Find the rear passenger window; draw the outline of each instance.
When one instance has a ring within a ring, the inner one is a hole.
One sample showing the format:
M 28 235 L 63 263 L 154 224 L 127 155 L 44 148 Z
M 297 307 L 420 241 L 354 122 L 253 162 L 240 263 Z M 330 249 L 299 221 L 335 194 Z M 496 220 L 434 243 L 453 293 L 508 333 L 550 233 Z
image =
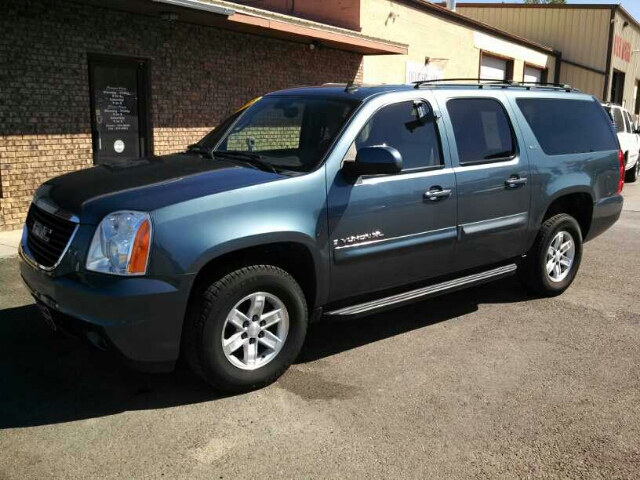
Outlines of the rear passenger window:
M 494 99 L 476 98 L 460 98 L 447 101 L 447 108 L 453 127 L 460 164 L 468 164 L 483 163 L 511 159 L 515 154 L 515 144 L 510 123 L 506 113 L 501 103 Z
M 516 102 L 532 130 L 545 154 L 550 155 L 585 153 L 589 152 L 617 150 L 618 144 L 605 110 L 595 101 L 562 99 L 518 98 Z M 613 109 L 615 119 L 619 114 L 620 120 L 624 125 L 620 109 Z
M 431 109 L 423 102 L 407 101 L 386 106 L 377 111 L 363 128 L 345 156 L 345 161 L 354 161 L 357 151 L 364 147 L 383 145 L 393 147 L 399 151 L 403 160 L 403 171 L 432 167 L 438 167 L 442 165 L 442 159 L 439 140 L 433 115 L 427 115 L 419 120 L 418 109 L 422 109 L 422 113 L 430 113 Z

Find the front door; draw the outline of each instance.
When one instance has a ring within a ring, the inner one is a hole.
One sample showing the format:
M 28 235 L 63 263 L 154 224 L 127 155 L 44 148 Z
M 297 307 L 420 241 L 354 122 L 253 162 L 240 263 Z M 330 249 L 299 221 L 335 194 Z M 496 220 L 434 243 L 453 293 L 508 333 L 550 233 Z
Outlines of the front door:
M 130 159 L 142 157 L 149 154 L 147 96 L 147 62 L 142 60 L 118 57 L 90 57 L 89 64 L 93 150 L 94 163 L 98 164 L 109 161 Z
M 446 92 L 437 92 L 438 104 L 449 113 L 446 123 L 450 132 L 449 139 L 458 191 L 458 219 L 459 237 L 455 247 L 456 271 L 500 262 L 522 253 L 529 218 L 531 183 L 527 153 L 517 145 L 524 145 L 509 118 L 508 112 L 510 108 L 503 94 L 496 92 L 489 94 L 478 92 L 457 92 L 455 98 L 449 98 Z
M 348 181 L 339 170 L 328 186 L 329 230 L 332 256 L 331 301 L 419 281 L 447 273 L 452 265 L 453 246 L 456 238 L 456 188 L 454 176 L 447 157 L 442 154 L 438 122 L 433 115 L 427 91 L 418 97 L 380 106 L 368 119 L 357 135 L 343 161 L 353 161 L 359 148 L 378 145 L 386 145 L 397 149 L 403 157 L 403 168 L 400 174 L 362 177 L 355 182 Z

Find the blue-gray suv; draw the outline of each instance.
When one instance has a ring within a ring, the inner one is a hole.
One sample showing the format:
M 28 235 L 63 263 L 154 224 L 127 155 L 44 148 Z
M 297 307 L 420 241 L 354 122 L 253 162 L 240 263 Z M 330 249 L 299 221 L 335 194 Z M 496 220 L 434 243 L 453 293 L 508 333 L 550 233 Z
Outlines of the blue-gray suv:
M 285 90 L 266 95 L 228 117 L 220 126 L 181 154 L 107 163 L 49 180 L 37 190 L 25 224 L 20 252 L 22 277 L 50 326 L 80 335 L 101 348 L 111 349 L 139 368 L 170 370 L 181 355 L 201 378 L 220 389 L 237 392 L 263 386 L 277 379 L 295 359 L 304 344 L 308 323 L 322 319 L 364 315 L 517 273 L 523 283 L 539 295 L 556 296 L 569 287 L 579 268 L 584 242 L 602 233 L 619 218 L 623 202 L 624 161 L 610 118 L 595 98 L 564 87 L 490 83 L 456 84 L 443 82 L 393 86 L 326 86 Z

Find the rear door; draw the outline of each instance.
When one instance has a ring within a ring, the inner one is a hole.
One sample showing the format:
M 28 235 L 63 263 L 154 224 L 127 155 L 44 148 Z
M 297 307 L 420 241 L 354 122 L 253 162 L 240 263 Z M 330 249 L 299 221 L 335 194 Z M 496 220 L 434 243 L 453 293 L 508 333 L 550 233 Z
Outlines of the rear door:
M 448 129 L 449 147 L 451 151 L 458 192 L 458 241 L 455 248 L 455 259 L 456 271 L 495 263 L 521 254 L 525 238 L 530 208 L 530 174 L 527 153 L 518 146 L 523 144 L 518 133 L 511 120 L 511 108 L 502 92 L 487 92 L 479 90 L 467 92 L 436 92 L 440 108 L 447 112 L 444 122 Z

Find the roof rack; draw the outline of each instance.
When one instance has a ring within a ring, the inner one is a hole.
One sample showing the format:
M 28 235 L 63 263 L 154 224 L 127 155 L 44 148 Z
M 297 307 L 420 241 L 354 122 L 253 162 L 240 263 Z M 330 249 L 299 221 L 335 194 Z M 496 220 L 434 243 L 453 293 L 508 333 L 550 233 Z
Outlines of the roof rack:
M 503 80 L 474 78 L 447 78 L 443 79 L 424 80 L 413 82 L 415 89 L 419 89 L 422 85 L 449 86 L 477 86 L 480 90 L 486 86 L 491 87 L 507 88 L 512 87 L 522 88 L 528 90 L 535 88 L 539 88 L 559 90 L 563 90 L 567 92 L 579 92 L 579 90 L 574 88 L 567 84 L 554 83 L 548 82 L 522 82 L 511 80 Z M 452 83 L 450 82 L 470 82 L 468 83 Z

